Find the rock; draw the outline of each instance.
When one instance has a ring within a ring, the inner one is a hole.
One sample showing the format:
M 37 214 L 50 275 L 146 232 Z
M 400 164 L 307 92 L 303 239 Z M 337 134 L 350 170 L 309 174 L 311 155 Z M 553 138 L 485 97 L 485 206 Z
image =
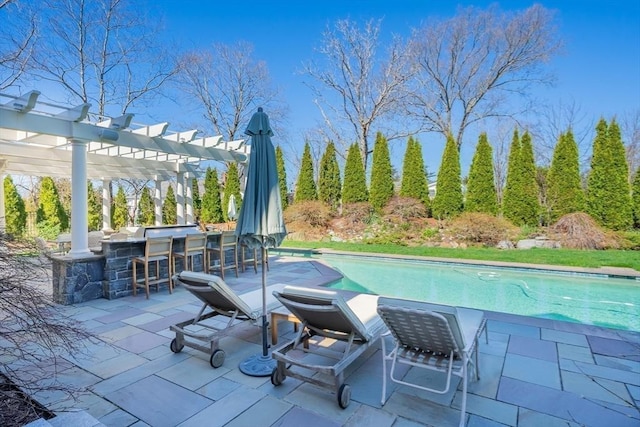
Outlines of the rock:
M 502 240 L 504 241 L 497 242 L 499 243 L 495 246 L 499 249 L 509 250 L 510 249 L 514 249 L 514 245 L 511 241 L 507 240 Z

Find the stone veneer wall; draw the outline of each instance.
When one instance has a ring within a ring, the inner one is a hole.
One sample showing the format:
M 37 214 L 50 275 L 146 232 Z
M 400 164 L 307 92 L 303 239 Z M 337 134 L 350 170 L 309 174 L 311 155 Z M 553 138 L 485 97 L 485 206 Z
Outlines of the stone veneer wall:
M 80 259 L 73 259 L 69 257 L 52 257 L 52 270 L 53 298 L 55 302 L 59 304 L 68 305 L 101 298 L 103 295 L 103 284 L 105 257 L 101 255 L 93 255 L 86 258 Z
M 61 304 L 68 305 L 101 298 L 114 299 L 132 295 L 133 291 L 132 281 L 132 259 L 137 256 L 144 256 L 145 240 L 130 240 L 114 241 L 104 240 L 102 244 L 102 254 L 79 259 L 56 256 L 52 257 L 53 265 L 53 293 L 55 302 Z M 203 265 L 204 261 L 202 256 L 195 256 L 194 271 L 203 271 Z M 173 246 L 173 251 L 181 251 L 184 247 L 184 239 L 174 239 Z M 166 275 L 168 266 L 166 262 L 160 262 L 161 275 Z M 182 261 L 178 259 L 176 267 L 177 271 L 183 270 Z M 231 254 L 228 250 L 225 257 L 227 263 L 232 262 Z M 142 267 L 138 265 L 138 278 L 142 278 Z M 166 290 L 169 286 L 165 283 L 160 285 L 160 290 Z M 138 293 L 144 294 L 144 289 L 139 288 Z M 151 291 L 155 291 L 155 286 L 151 286 Z M 151 275 L 155 275 L 152 267 Z

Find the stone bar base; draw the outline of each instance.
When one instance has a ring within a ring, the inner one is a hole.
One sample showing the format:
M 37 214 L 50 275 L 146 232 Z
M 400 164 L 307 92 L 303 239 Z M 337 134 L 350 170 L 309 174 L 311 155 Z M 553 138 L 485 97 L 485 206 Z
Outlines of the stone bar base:
M 103 297 L 103 283 L 105 259 L 103 255 L 95 255 L 80 259 L 73 259 L 69 257 L 60 257 L 56 256 L 52 257 L 52 270 L 53 298 L 54 302 L 64 305 L 68 305 L 97 299 Z

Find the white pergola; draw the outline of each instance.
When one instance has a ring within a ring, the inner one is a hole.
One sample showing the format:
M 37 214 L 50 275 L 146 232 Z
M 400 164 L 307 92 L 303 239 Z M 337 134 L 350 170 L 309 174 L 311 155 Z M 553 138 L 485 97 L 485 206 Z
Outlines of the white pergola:
M 161 182 L 170 178 L 177 178 L 178 223 L 182 224 L 192 222 L 191 181 L 206 172 L 200 168 L 200 162 L 212 160 L 216 161 L 246 163 L 250 147 L 242 140 L 224 142 L 221 136 L 197 138 L 198 131 L 169 132 L 167 122 L 148 126 L 133 124 L 133 113 L 92 123 L 88 120 L 90 104 L 84 104 L 70 108 L 38 101 L 40 92 L 32 91 L 19 97 L 0 93 L 0 175 L 9 174 L 33 176 L 71 177 L 72 187 L 71 230 L 72 238 L 70 256 L 76 258 L 91 254 L 88 248 L 87 179 L 103 180 L 103 228 L 110 228 L 110 202 L 108 188 L 111 179 L 128 178 L 155 180 L 156 224 L 161 223 Z M 4 227 L 4 186 L 0 184 L 0 227 Z

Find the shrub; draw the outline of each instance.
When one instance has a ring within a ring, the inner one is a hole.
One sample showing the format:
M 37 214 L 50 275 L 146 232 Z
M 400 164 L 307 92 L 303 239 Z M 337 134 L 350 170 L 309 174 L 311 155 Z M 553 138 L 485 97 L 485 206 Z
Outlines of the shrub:
M 469 242 L 478 243 L 485 245 L 492 246 L 503 240 L 512 240 L 517 234 L 518 228 L 507 220 L 483 213 L 474 213 L 468 212 L 451 221 L 449 231 L 458 239 Z
M 613 233 L 603 230 L 591 216 L 582 212 L 566 214 L 558 220 L 555 224 L 550 227 L 550 237 L 559 241 L 563 247 L 577 249 L 596 249 L 619 248 L 620 244 L 617 237 Z
M 311 229 L 325 229 L 328 227 L 332 217 L 331 210 L 327 205 L 317 200 L 307 200 L 307 201 L 295 203 L 287 208 L 284 214 L 284 219 L 288 226 L 290 225 L 293 230 L 301 232 Z
M 371 224 L 376 216 L 375 211 L 371 204 L 367 202 L 359 202 L 357 203 L 348 203 L 343 206 L 342 217 L 348 222 L 355 224 Z
M 384 209 L 383 212 L 385 220 L 390 220 L 393 222 L 398 222 L 403 223 L 417 219 L 426 218 L 428 214 L 427 209 L 421 201 L 415 198 L 407 197 L 394 196 L 387 204 Z

